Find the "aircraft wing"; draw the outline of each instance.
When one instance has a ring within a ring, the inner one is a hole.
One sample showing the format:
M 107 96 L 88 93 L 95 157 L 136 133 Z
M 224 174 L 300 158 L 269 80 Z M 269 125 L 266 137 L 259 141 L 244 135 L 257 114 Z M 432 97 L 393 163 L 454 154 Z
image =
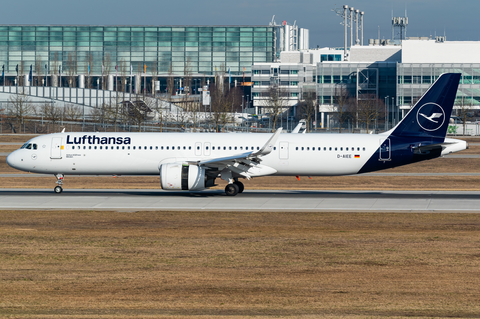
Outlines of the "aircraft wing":
M 221 178 L 229 182 L 233 177 L 233 175 L 239 175 L 249 179 L 254 176 L 260 176 L 273 174 L 277 172 L 276 170 L 270 167 L 260 164 L 261 160 L 261 157 L 265 156 L 271 153 L 278 138 L 283 128 L 279 128 L 269 139 L 261 149 L 255 152 L 246 152 L 231 156 L 226 157 L 214 158 L 190 163 L 212 169 L 221 171 Z

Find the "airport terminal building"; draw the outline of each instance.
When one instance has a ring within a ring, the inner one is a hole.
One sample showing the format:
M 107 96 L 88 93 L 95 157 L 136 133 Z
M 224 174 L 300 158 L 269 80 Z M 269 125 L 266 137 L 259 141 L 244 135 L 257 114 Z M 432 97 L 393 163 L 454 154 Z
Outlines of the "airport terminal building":
M 273 63 L 256 63 L 252 68 L 252 74 L 254 105 L 260 112 L 269 87 L 275 85 L 289 92 L 289 105 L 294 107 L 307 91 L 315 91 L 319 108 L 319 127 L 328 127 L 331 122 L 330 116 L 336 106 L 335 102 L 340 88 L 346 88 L 351 96 L 359 100 L 367 96 L 375 96 L 382 100 L 388 113 L 388 128 L 396 124 L 417 100 L 442 73 L 459 71 L 462 75 L 456 101 L 457 108 L 466 107 L 473 111 L 480 110 L 480 57 L 477 53 L 480 49 L 480 42 L 460 41 L 447 41 L 443 38 L 432 39 L 426 38 L 409 39 L 390 44 L 389 41 L 373 42 L 368 46 L 353 46 L 349 49 L 347 58 L 343 58 L 343 49 L 333 49 L 329 48 L 282 53 L 280 61 Z M 288 82 L 284 79 L 289 73 Z M 291 79 L 294 73 L 296 79 Z
M 140 74 L 146 76 L 149 83 L 152 76 L 165 77 L 170 73 L 179 78 L 186 73 L 199 77 L 214 77 L 219 71 L 228 72 L 239 79 L 243 77 L 244 72 L 250 73 L 251 67 L 254 63 L 273 62 L 280 48 L 277 44 L 278 27 L 273 26 L 72 26 L 22 25 L 2 25 L 0 29 L 0 66 L 4 66 L 6 84 L 16 85 L 17 78 L 30 73 L 31 65 L 33 75 L 40 76 L 41 83 L 31 83 L 31 85 L 45 85 L 43 77 L 47 74 L 47 84 L 58 84 L 52 78 L 63 76 L 61 86 L 73 85 L 67 82 L 67 76 L 80 75 L 93 77 L 93 87 L 96 83 L 96 79 L 106 74 L 123 75 Z M 166 81 L 160 81 L 165 86 Z

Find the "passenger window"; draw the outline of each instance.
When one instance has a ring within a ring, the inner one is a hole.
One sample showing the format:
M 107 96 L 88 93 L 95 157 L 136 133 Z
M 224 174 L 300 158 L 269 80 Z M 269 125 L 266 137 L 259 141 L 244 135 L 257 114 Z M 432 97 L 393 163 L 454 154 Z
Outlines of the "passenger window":
M 122 146 L 122 150 L 125 150 L 125 146 Z
M 158 150 L 158 146 L 155 146 L 155 150 Z
M 111 146 L 112 151 L 114 148 L 114 146 Z
M 237 150 L 237 146 L 235 146 L 234 149 Z
M 191 150 L 191 146 L 189 146 L 189 150 Z
M 99 146 L 99 149 L 102 150 L 104 148 L 101 146 Z
M 308 146 L 306 149 L 308 150 L 306 151 L 310 150 Z
M 165 149 L 163 148 L 165 147 L 161 146 L 161 150 Z
M 257 150 L 259 150 L 260 149 L 257 145 Z
M 75 146 L 72 146 L 72 149 L 75 149 Z
M 212 150 L 215 150 L 215 146 L 214 147 L 213 145 Z
M 274 147 L 274 150 L 276 150 L 276 147 Z
M 226 150 L 226 147 L 224 145 L 223 149 Z
M 84 151 L 86 148 L 86 146 L 83 146 Z M 113 150 L 113 145 L 112 148 Z
M 117 146 L 117 150 L 121 149 L 119 148 L 121 147 Z
M 337 147 L 335 147 L 335 151 L 337 151 Z
M 363 151 L 367 150 L 365 148 L 365 147 L 363 147 Z
M 208 148 L 210 147 L 206 146 L 206 150 L 210 149 Z
M 169 146 L 166 146 L 166 149 L 169 150 Z
M 186 146 L 183 146 L 183 150 L 186 150 Z
M 326 149 L 328 148 L 324 147 L 324 151 L 328 150 Z
M 342 148 L 341 146 L 340 151 L 343 151 L 343 147 Z
M 153 146 L 150 146 L 150 150 L 153 150 Z
M 297 146 L 296 148 L 297 152 L 299 148 Z
M 243 150 L 243 148 L 244 147 L 240 146 L 240 150 Z
M 329 151 L 332 151 L 332 147 L 329 147 Z
M 229 150 L 232 150 L 232 148 L 233 147 L 229 146 Z
M 346 147 L 346 151 L 350 150 L 348 149 L 350 148 Z
M 301 147 L 302 152 L 304 149 L 304 147 Z
M 360 151 L 360 147 L 357 147 L 357 151 Z
M 244 149 L 248 150 L 248 146 Z
M 200 150 L 200 148 L 201 147 L 197 146 L 197 150 Z
M 97 146 L 94 146 L 95 151 L 97 148 Z

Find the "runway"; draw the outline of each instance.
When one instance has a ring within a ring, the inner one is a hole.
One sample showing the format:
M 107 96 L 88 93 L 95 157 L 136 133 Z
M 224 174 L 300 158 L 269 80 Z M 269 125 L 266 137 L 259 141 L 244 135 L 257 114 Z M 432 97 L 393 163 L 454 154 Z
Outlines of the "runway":
M 219 210 L 244 211 L 312 211 L 391 212 L 467 212 L 476 213 L 480 212 L 480 192 L 428 191 L 314 191 L 292 190 L 248 190 L 234 197 L 227 197 L 222 190 L 211 190 L 200 192 L 170 192 L 159 190 L 95 190 L 91 189 L 83 190 L 74 189 L 66 190 L 61 194 L 55 194 L 52 189 L 0 189 L 0 210 L 7 210 L 11 209 L 20 210 L 106 210 L 123 211 L 164 210 L 213 211 Z

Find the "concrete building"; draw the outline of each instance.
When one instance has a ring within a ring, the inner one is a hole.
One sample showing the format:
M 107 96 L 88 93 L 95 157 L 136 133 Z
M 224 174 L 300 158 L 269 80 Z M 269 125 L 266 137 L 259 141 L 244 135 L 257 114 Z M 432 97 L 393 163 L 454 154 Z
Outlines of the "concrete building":
M 346 60 L 342 62 L 342 50 L 328 48 L 296 52 L 296 58 L 292 60 L 292 54 L 281 53 L 281 59 L 276 63 L 254 63 L 252 79 L 254 84 L 252 91 L 255 106 L 260 107 L 258 112 L 262 114 L 262 96 L 267 92 L 268 82 L 266 78 L 270 77 L 270 86 L 279 82 L 275 80 L 275 69 L 281 70 L 285 68 L 298 70 L 297 82 L 291 90 L 290 103 L 292 105 L 303 99 L 304 88 L 314 83 L 318 106 L 320 127 L 328 127 L 331 121 L 329 117 L 336 107 L 335 101 L 339 88 L 345 88 L 357 101 L 368 96 L 374 96 L 383 101 L 388 115 L 385 129 L 396 124 L 439 75 L 446 72 L 459 72 L 463 74 L 457 96 L 457 108 L 467 107 L 473 111 L 480 110 L 480 57 L 477 53 L 480 49 L 480 42 L 446 41 L 442 36 L 436 39 L 422 38 L 412 38 L 401 41 L 370 41 L 370 46 L 351 46 Z M 301 70 L 312 70 L 308 72 L 300 73 Z M 267 74 L 268 69 L 272 70 Z

